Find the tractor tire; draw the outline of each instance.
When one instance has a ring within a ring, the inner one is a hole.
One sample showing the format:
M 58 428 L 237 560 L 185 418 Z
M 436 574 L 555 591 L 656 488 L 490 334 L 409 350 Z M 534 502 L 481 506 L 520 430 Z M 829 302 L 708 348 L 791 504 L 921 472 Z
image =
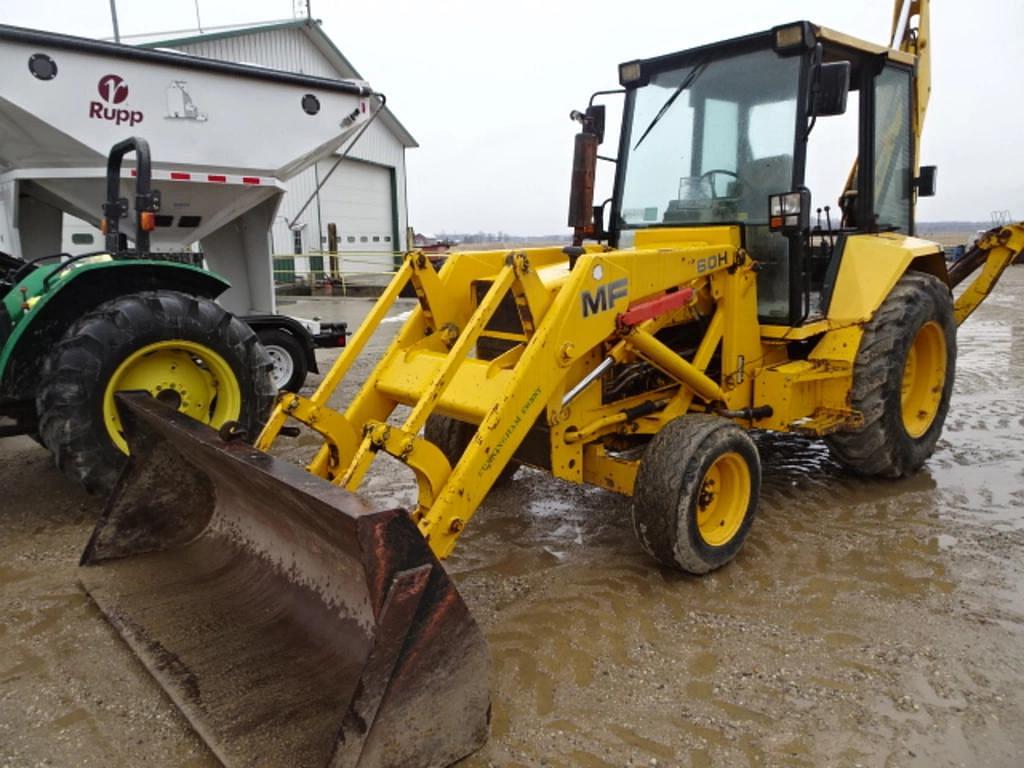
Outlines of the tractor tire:
M 719 568 L 734 558 L 742 546 L 756 515 L 761 481 L 761 466 L 757 448 L 747 432 L 732 422 L 713 415 L 691 414 L 670 421 L 654 436 L 644 452 L 636 479 L 631 509 L 633 527 L 641 546 L 663 565 L 697 575 Z
M 308 371 L 308 366 L 305 352 L 300 341 L 290 333 L 276 328 L 266 328 L 258 331 L 257 335 L 272 362 L 271 379 L 275 389 L 297 393 L 304 384 Z
M 838 432 L 825 438 L 831 452 L 843 465 L 859 475 L 899 478 L 917 471 L 934 452 L 947 415 L 955 376 L 956 350 L 956 328 L 950 291 L 942 281 L 928 273 L 909 272 L 900 280 L 867 325 L 855 362 L 850 405 L 863 414 L 864 424 L 858 430 Z
M 174 291 L 162 290 L 125 295 L 106 302 L 74 323 L 45 359 L 36 402 L 40 435 L 62 473 L 91 493 L 104 494 L 111 490 L 128 455 L 113 395 L 120 390 L 148 390 L 154 397 L 216 428 L 229 421 L 236 421 L 254 440 L 276 395 L 269 377 L 270 362 L 251 329 L 213 301 Z
M 424 428 L 424 437 L 440 449 L 454 469 L 476 431 L 476 426 L 445 416 L 436 414 L 429 417 Z M 500 472 L 492 487 L 497 487 L 509 483 L 512 479 L 519 467 L 519 463 L 512 460 Z

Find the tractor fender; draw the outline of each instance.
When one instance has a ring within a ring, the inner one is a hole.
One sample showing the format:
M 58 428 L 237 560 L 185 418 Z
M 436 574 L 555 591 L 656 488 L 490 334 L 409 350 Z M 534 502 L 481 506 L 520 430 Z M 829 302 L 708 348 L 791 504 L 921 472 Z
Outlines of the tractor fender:
M 941 246 L 933 242 L 896 233 L 848 235 L 836 244 L 841 251 L 828 303 L 827 320 L 834 325 L 863 324 L 870 320 L 903 275 L 911 269 L 933 274 L 948 285 L 949 279 Z
M 79 317 L 103 303 L 122 295 L 158 289 L 175 290 L 212 299 L 217 297 L 230 287 L 230 283 L 217 275 L 194 266 L 174 261 L 141 260 L 114 260 L 76 265 L 65 270 L 54 270 L 47 289 L 33 291 L 39 298 L 27 301 L 28 307 L 21 306 L 0 353 L 0 400 L 21 400 L 34 398 L 42 355 L 55 344 Z M 21 286 L 16 286 L 8 296 L 19 297 Z M 24 281 L 38 283 L 38 276 L 32 275 Z M 10 300 L 4 311 L 10 320 Z
M 281 330 L 294 336 L 300 343 L 304 351 L 309 372 L 319 373 L 315 353 L 315 344 L 313 336 L 308 329 L 295 319 L 284 315 L 248 315 L 240 318 L 245 322 L 257 333 L 262 329 L 272 328 Z

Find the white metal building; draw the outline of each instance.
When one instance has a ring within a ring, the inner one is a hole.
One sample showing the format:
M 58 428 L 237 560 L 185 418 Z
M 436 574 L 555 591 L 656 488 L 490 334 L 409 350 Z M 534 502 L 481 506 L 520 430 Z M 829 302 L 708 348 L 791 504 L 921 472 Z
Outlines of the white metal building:
M 287 182 L 288 189 L 272 230 L 275 270 L 284 280 L 294 258 L 294 271 L 299 274 L 322 268 L 318 258 L 295 255 L 328 250 L 328 224 L 336 225 L 342 270 L 348 273 L 390 271 L 395 263 L 394 253 L 405 250 L 407 223 L 405 150 L 419 145 L 390 110 L 385 108 L 313 199 L 292 230 L 287 226 L 338 159 L 324 160 Z M 177 50 L 192 55 L 328 78 L 355 80 L 364 79 L 313 19 L 221 29 L 193 36 L 141 42 L 141 47 Z

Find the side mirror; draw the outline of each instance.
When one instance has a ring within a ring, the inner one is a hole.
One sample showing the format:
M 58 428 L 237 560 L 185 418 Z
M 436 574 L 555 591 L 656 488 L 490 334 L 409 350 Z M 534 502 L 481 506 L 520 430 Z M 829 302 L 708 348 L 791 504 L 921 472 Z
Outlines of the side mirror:
M 812 96 L 811 113 L 816 116 L 831 116 L 845 114 L 850 81 L 850 62 L 844 61 L 834 63 L 818 64 L 812 80 Z
M 919 197 L 930 197 L 936 194 L 937 166 L 921 166 L 919 170 L 919 174 L 914 183 Z

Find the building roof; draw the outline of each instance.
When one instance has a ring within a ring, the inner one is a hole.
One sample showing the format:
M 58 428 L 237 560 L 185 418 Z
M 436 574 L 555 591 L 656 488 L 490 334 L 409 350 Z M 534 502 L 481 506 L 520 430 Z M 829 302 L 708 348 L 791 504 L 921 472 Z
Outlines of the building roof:
M 283 29 L 294 29 L 300 31 L 318 50 L 337 72 L 340 79 L 365 80 L 362 76 L 338 48 L 324 31 L 319 20 L 303 18 L 212 28 L 195 35 L 191 30 L 182 30 L 179 37 L 167 38 L 167 34 L 136 36 L 121 40 L 145 48 L 179 48 L 193 43 L 204 42 L 248 35 L 257 32 L 265 32 Z M 386 105 L 380 116 L 380 122 L 387 126 L 400 142 L 407 147 L 419 147 L 418 143 Z

